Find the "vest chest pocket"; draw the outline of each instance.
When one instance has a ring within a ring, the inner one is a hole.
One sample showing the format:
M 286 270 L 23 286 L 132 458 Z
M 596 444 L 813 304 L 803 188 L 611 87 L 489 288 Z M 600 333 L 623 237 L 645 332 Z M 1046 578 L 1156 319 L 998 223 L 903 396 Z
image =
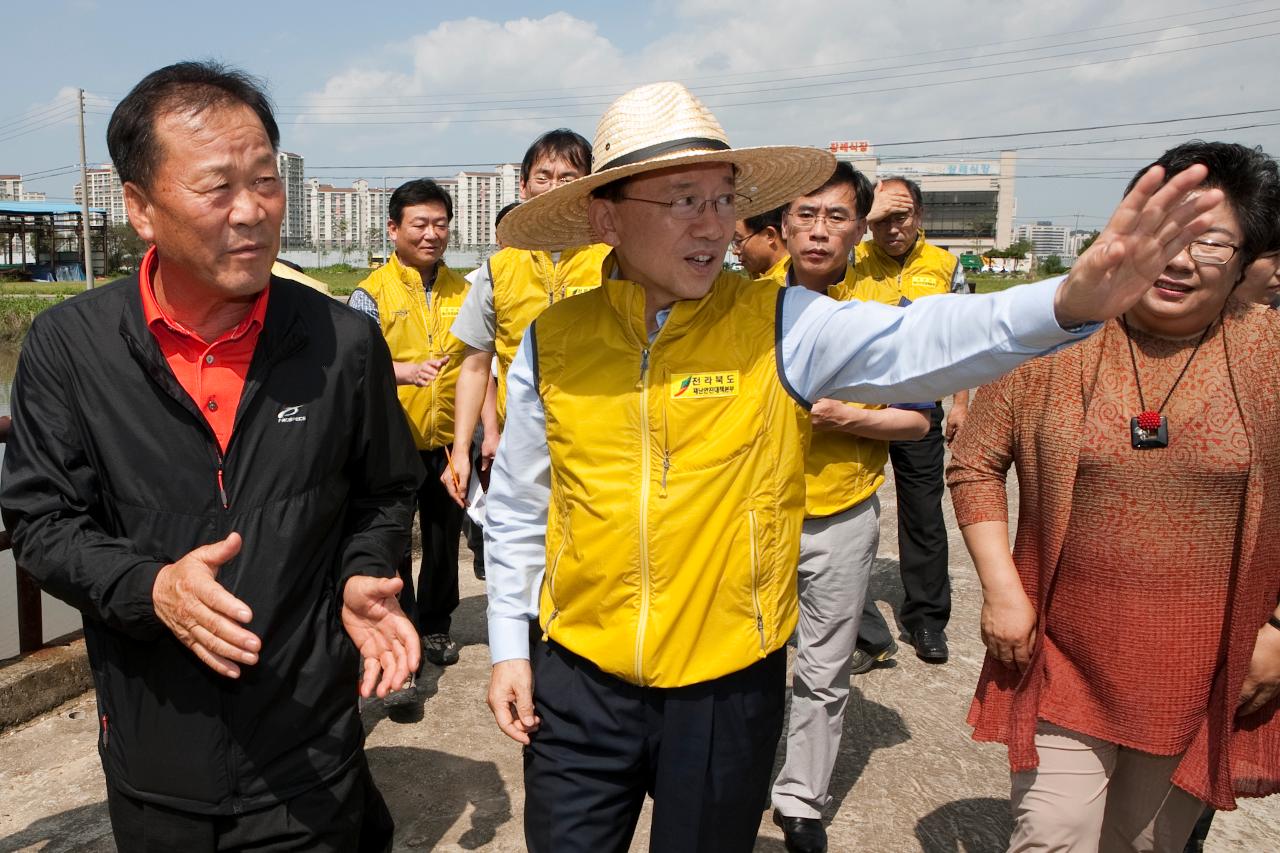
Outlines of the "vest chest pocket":
M 746 380 L 745 374 L 737 368 L 691 372 L 664 370 L 659 405 L 657 438 L 660 443 L 664 485 L 686 473 L 699 471 L 723 465 L 743 454 L 756 442 L 762 430 L 763 414 L 761 396 Z

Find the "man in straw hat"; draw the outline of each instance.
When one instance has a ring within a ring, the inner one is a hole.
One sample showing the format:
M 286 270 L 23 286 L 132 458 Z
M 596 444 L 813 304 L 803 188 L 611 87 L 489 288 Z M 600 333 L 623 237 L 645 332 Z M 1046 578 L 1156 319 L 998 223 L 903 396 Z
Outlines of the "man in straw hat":
M 526 334 L 508 374 L 507 421 L 488 496 L 489 637 L 494 661 L 488 701 L 502 731 L 525 746 L 525 837 L 531 851 L 626 850 L 646 793 L 654 795 L 651 850 L 750 850 L 757 832 L 783 716 L 786 671 L 785 644 L 797 623 L 796 568 L 805 498 L 804 468 L 810 402 L 827 396 L 873 402 L 936 398 L 956 388 L 982 384 L 1029 358 L 1075 341 L 1135 301 L 1178 249 L 1207 226 L 1201 214 L 1218 201 L 1216 190 L 1187 198 L 1205 172 L 1194 166 L 1161 187 L 1158 169 L 1128 196 L 1100 238 L 1067 278 L 986 296 L 930 299 L 903 309 L 875 303 L 837 303 L 807 289 L 749 282 L 721 268 L 734 223 L 823 185 L 835 166 L 828 152 L 798 147 L 732 149 L 715 117 L 682 86 L 665 82 L 628 91 L 609 108 L 597 126 L 593 173 L 524 203 L 502 222 L 504 245 L 554 250 L 598 240 L 613 247 L 616 261 L 602 287 L 546 309 Z

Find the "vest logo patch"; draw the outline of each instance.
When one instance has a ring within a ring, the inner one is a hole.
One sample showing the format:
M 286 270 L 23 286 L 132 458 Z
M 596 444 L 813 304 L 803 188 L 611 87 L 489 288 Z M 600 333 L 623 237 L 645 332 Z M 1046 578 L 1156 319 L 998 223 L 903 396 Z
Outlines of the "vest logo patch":
M 567 286 L 565 289 L 565 298 L 567 298 L 585 293 L 595 289 L 594 285 L 583 286 L 578 285 L 576 286 Z
M 458 317 L 460 310 L 460 306 L 441 306 L 439 310 L 440 316 L 445 317 Z
M 937 277 L 933 275 L 913 275 L 911 280 L 913 285 L 917 287 L 936 288 L 942 284 L 941 280 Z
M 670 390 L 670 399 L 689 399 L 737 396 L 739 385 L 739 371 L 716 371 L 710 372 L 674 375 L 671 381 Z
M 403 318 L 409 315 L 409 309 L 399 309 L 392 312 L 394 317 L 399 318 Z

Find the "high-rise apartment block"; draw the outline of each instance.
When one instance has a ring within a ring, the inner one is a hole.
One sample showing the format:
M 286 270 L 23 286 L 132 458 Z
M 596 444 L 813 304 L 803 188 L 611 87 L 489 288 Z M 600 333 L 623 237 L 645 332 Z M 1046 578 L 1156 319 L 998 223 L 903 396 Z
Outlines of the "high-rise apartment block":
M 277 156 L 279 173 L 285 193 L 286 203 L 280 230 L 281 250 L 307 247 L 310 240 L 310 218 L 308 214 L 304 170 L 304 158 L 300 155 L 280 150 Z
M 124 201 L 123 187 L 116 169 L 109 163 L 87 169 L 88 189 L 88 203 L 90 207 L 103 208 L 107 213 L 107 221 L 112 224 L 124 224 L 128 222 Z M 83 204 L 84 191 L 81 184 L 77 182 L 72 193 L 77 204 Z

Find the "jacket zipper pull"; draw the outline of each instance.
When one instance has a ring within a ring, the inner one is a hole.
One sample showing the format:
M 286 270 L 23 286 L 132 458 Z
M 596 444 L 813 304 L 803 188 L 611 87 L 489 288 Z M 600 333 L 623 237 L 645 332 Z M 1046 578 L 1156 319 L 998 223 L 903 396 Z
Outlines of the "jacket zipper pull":
M 662 490 L 661 497 L 667 498 L 667 485 L 668 473 L 671 466 L 671 453 L 669 448 L 664 448 L 663 465 L 661 485 Z
M 642 381 L 645 377 L 648 369 L 650 352 L 648 348 L 642 349 L 642 357 L 640 369 L 640 377 Z
M 102 733 L 103 745 L 104 747 L 108 746 L 109 742 L 108 715 L 104 713 L 100 718 Z
M 224 483 L 223 466 L 219 463 L 217 473 L 217 477 L 219 493 L 223 508 L 225 509 L 229 508 L 229 503 L 227 494 Z

